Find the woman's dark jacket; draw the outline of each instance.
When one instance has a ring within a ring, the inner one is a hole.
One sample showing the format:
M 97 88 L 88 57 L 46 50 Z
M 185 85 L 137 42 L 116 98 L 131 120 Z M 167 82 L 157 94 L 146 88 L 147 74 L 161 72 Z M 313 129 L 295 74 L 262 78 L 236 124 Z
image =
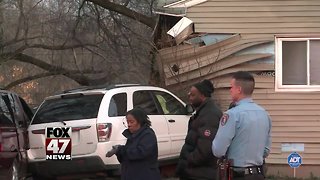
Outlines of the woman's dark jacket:
M 179 161 L 177 167 L 177 175 L 183 179 L 185 178 L 190 179 L 208 179 L 212 180 L 216 179 L 217 159 L 212 152 L 212 142 L 217 132 L 219 126 L 219 122 L 222 115 L 222 113 L 219 109 L 215 104 L 211 98 L 208 98 L 197 110 L 195 114 L 190 118 L 188 128 L 188 132 L 183 146 L 180 154 Z
M 123 135 L 127 138 L 127 142 L 124 146 L 120 146 L 116 154 L 119 162 L 121 163 L 121 180 L 160 180 L 160 173 L 157 160 L 158 158 L 158 152 L 157 139 L 155 134 L 153 130 L 147 126 L 143 126 L 134 134 L 130 133 L 128 129 L 123 132 Z

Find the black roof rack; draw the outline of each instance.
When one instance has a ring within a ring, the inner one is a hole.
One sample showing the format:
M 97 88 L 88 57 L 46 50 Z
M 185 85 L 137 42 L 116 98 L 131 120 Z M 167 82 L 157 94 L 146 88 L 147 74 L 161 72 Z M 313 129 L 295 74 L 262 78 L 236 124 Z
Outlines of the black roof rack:
M 82 86 L 77 88 L 66 90 L 65 90 L 61 93 L 70 93 L 84 91 L 88 90 L 103 89 L 108 90 L 116 88 L 126 87 L 139 86 L 144 86 L 141 84 L 114 84 L 110 85 L 106 85 L 90 86 Z

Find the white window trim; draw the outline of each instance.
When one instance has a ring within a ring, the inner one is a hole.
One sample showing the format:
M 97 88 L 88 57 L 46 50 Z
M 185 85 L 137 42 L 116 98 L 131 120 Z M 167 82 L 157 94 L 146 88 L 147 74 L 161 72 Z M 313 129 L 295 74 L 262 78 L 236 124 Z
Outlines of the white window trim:
M 311 92 L 320 91 L 320 85 L 310 85 L 310 51 L 309 53 L 310 45 L 310 40 L 320 40 L 320 38 L 309 38 L 303 37 L 299 38 L 295 37 L 279 37 L 275 36 L 275 91 L 278 92 Z M 307 68 L 308 85 L 282 85 L 282 42 L 284 41 L 307 41 Z

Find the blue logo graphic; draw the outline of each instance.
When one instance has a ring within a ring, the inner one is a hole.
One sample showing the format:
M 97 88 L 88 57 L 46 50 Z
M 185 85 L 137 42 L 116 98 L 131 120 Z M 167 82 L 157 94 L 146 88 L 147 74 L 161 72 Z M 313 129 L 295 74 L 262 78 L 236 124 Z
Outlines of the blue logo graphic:
M 288 157 L 288 163 L 291 168 L 298 168 L 302 163 L 302 158 L 298 153 L 295 152 L 291 153 Z

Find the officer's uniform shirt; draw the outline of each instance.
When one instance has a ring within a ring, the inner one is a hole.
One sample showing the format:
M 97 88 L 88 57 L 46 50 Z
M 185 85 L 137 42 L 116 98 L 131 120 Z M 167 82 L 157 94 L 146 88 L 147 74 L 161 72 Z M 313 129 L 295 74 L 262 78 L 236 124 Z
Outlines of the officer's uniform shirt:
M 269 153 L 271 142 L 271 120 L 267 112 L 261 107 L 255 103 L 253 101 L 251 98 L 246 98 L 239 101 L 236 105 L 236 107 L 232 108 L 225 112 L 221 119 L 218 131 L 215 138 L 212 143 L 212 150 L 213 154 L 217 157 L 221 157 L 227 155 L 227 159 L 233 159 L 233 166 L 238 167 L 245 167 L 263 165 L 263 158 L 267 157 Z

